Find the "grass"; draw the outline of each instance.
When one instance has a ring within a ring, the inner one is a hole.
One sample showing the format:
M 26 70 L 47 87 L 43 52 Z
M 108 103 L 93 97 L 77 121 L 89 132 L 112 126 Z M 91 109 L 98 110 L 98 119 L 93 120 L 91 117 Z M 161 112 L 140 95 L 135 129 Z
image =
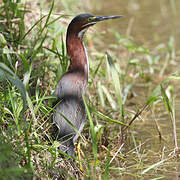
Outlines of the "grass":
M 29 26 L 25 23 L 31 14 L 23 3 L 3 0 L 0 10 L 0 57 L 0 172 L 0 179 L 27 179 L 38 178 L 55 179 L 60 175 L 66 179 L 117 179 L 121 178 L 154 179 L 170 178 L 178 172 L 179 160 L 178 138 L 176 113 L 178 109 L 177 99 L 178 95 L 178 86 L 180 74 L 173 72 L 173 64 L 178 64 L 178 58 L 176 54 L 174 38 L 170 37 L 169 42 L 151 50 L 135 44 L 130 36 L 125 36 L 112 30 L 111 32 L 117 39 L 116 44 L 111 44 L 107 54 L 89 49 L 90 63 L 90 71 L 89 90 L 84 100 L 87 112 L 88 121 L 82 135 L 76 145 L 77 149 L 77 156 L 72 160 L 67 156 L 61 157 L 62 152 L 58 150 L 59 142 L 51 137 L 52 125 L 52 102 L 54 98 L 52 94 L 59 79 L 66 71 L 69 64 L 64 41 L 65 30 L 67 25 L 58 21 L 69 22 L 71 18 L 53 13 L 54 8 L 54 1 L 50 4 L 48 12 L 40 12 L 40 18 Z M 72 12 L 71 4 L 68 9 L 68 2 L 62 1 L 68 13 Z M 91 32 L 85 40 L 87 44 L 91 44 Z M 123 56 L 119 59 L 117 53 L 120 46 Z M 169 119 L 171 121 L 163 123 Z

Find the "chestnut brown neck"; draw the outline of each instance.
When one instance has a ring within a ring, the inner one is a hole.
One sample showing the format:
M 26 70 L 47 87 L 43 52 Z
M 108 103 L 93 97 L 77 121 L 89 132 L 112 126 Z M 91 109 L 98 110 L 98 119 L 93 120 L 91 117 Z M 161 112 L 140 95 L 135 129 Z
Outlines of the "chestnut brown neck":
M 86 76 L 84 77 L 88 78 L 88 71 L 89 71 L 87 55 L 85 47 L 81 38 L 77 36 L 79 35 L 75 33 L 72 34 L 67 34 L 66 44 L 67 48 L 67 52 L 70 58 L 70 65 L 68 70 L 71 72 L 76 72 L 74 71 L 81 72 Z

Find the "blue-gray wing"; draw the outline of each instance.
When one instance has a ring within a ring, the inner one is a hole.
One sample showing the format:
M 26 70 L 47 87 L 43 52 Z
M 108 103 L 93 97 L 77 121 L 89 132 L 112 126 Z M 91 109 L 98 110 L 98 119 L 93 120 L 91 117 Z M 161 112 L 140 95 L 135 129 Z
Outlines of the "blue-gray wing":
M 71 152 L 73 151 L 74 153 L 73 146 L 74 148 L 73 143 L 78 137 L 78 135 L 74 129 L 68 121 L 70 121 L 77 130 L 78 130 L 80 134 L 84 126 L 86 119 L 86 114 L 85 107 L 83 101 L 83 100 L 76 96 L 67 96 L 69 97 L 65 97 L 61 100 L 60 100 L 59 104 L 56 105 L 55 110 L 53 113 L 53 120 L 54 122 L 57 126 L 59 130 L 58 135 L 59 138 L 61 138 L 61 142 L 63 142 L 63 145 L 68 147 L 65 148 L 69 148 L 69 151 Z M 60 148 L 61 150 L 65 152 L 61 146 Z M 72 153 L 67 153 L 71 155 L 72 155 Z

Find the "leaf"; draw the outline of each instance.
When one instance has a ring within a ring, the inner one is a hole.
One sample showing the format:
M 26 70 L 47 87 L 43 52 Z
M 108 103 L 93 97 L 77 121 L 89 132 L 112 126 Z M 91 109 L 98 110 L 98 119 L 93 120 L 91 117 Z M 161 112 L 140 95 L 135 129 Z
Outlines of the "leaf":
M 91 146 L 93 146 L 93 150 L 95 162 L 96 163 L 98 159 L 97 156 L 97 139 L 95 131 L 95 127 L 93 122 L 91 114 L 89 110 L 89 108 L 83 95 L 83 99 L 85 106 L 86 110 L 90 125 L 90 127 L 92 138 L 93 145 Z
M 113 119 L 108 116 L 104 114 L 99 111 L 95 110 L 97 109 L 92 109 L 93 113 L 94 113 L 99 117 L 106 121 L 110 122 L 111 123 L 115 123 L 119 125 L 121 125 L 128 126 L 126 124 L 121 121 Z
M 115 67 L 115 65 L 113 61 L 111 56 L 107 53 L 107 59 L 110 66 L 111 73 L 114 87 L 115 88 L 116 96 L 118 100 L 118 104 L 121 109 L 122 107 L 122 99 L 121 86 L 119 78 L 119 75 Z
M 13 76 L 16 74 L 8 67 L 3 63 L 0 63 L 0 69 L 7 71 L 7 72 Z
M 7 79 L 15 86 L 16 86 L 16 87 L 19 91 L 21 94 L 21 96 L 23 100 L 23 113 L 25 111 L 26 107 L 26 90 L 23 83 L 22 82 L 16 75 L 15 78 L 14 78 L 8 74 L 6 74 Z
M 161 86 L 161 93 L 163 98 L 164 104 L 168 112 L 168 113 L 172 113 L 172 109 L 170 104 L 169 99 L 162 85 Z
M 180 80 L 180 74 L 175 74 L 171 75 L 162 81 L 154 90 L 149 97 L 146 102 L 148 104 L 150 104 L 158 100 L 160 97 L 159 97 L 162 91 L 162 90 L 161 86 L 165 86 L 170 80 Z
M 113 99 L 106 87 L 102 85 L 101 87 L 109 102 L 111 106 L 115 111 L 116 108 L 116 103 Z
M 149 50 L 146 48 L 139 46 L 141 47 L 137 47 L 136 50 L 138 52 L 144 53 L 145 54 L 149 54 Z
M 1 81 L 5 80 L 5 75 L 3 70 L 1 68 L 0 70 L 0 81 L 3 82 Z
M 1 49 L 0 50 L 1 50 L 3 54 L 15 54 L 16 52 L 7 48 L 3 48 Z
M 133 60 L 132 58 L 129 62 L 129 64 L 134 65 L 138 65 L 140 61 L 139 59 L 135 58 Z
M 166 158 L 168 159 L 164 159 L 154 164 L 153 164 L 144 170 L 143 170 L 141 174 L 143 174 L 141 175 L 145 174 L 150 170 L 156 168 L 166 161 L 170 159 L 171 158 Z
M 2 75 L 0 79 L 1 80 L 9 80 L 12 84 L 13 85 L 18 89 L 21 95 L 23 102 L 23 112 L 25 111 L 26 107 L 26 90 L 24 84 L 22 82 L 14 72 L 3 63 L 0 63 L 0 75 Z

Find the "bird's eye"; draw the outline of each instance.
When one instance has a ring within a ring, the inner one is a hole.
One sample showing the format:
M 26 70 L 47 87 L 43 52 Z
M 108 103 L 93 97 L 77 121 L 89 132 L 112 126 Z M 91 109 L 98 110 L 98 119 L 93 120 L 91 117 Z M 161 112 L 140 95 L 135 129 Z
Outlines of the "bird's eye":
M 89 17 L 87 20 L 88 22 L 93 20 L 97 18 L 95 17 Z

